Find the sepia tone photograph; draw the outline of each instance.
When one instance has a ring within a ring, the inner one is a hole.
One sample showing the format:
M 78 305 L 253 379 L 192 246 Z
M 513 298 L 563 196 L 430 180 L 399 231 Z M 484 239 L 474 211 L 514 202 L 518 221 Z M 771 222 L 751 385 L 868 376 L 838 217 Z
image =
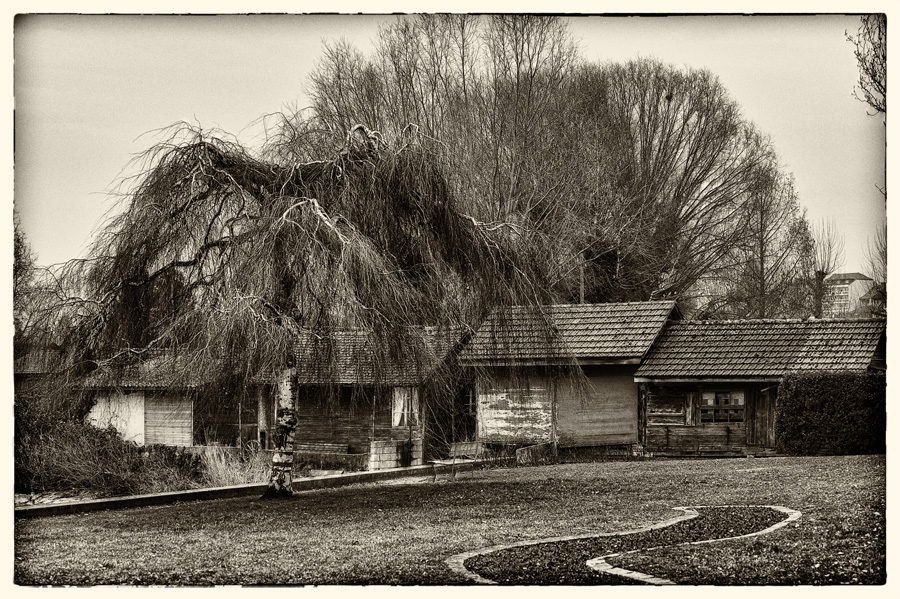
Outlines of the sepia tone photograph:
M 446 12 L 298 12 L 141 14 L 21 12 L 11 14 L 13 125 L 11 364 L 14 511 L 10 579 L 15 587 L 406 586 L 885 586 L 887 582 L 887 29 L 890 14 L 853 12 L 630 13 L 580 6 L 567 12 L 489 12 L 463 4 Z

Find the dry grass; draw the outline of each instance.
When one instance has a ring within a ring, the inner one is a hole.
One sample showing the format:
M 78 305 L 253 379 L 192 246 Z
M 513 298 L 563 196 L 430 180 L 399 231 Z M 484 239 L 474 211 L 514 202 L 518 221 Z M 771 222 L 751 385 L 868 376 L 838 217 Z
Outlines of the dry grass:
M 782 584 L 881 583 L 885 578 L 885 456 L 836 457 L 612 462 L 485 470 L 463 475 L 455 482 L 439 478 L 437 483 L 366 485 L 302 493 L 290 501 L 262 501 L 244 498 L 20 521 L 16 523 L 15 580 L 18 584 L 153 584 L 199 585 L 218 584 L 449 584 L 466 582 L 447 568 L 443 560 L 454 554 L 488 546 L 553 536 L 625 530 L 671 518 L 677 505 L 778 504 L 804 512 L 798 523 L 760 539 L 693 547 L 686 582 L 712 579 L 726 551 L 730 568 L 719 582 Z
M 256 449 L 238 453 L 231 449 L 218 446 L 202 447 L 200 455 L 200 461 L 202 466 L 204 486 L 216 487 L 258 483 L 268 482 L 271 463 L 271 456 L 263 450 Z

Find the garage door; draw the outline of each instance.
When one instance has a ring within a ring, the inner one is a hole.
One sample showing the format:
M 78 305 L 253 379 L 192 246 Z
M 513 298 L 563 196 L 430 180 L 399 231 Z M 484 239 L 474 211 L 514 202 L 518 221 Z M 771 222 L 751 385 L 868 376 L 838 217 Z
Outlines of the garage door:
M 610 367 L 602 369 L 596 367 L 582 384 L 574 384 L 568 381 L 560 381 L 557 393 L 557 432 L 560 446 L 583 446 L 629 444 L 637 442 L 637 413 L 638 391 L 633 379 L 634 368 Z
M 145 444 L 156 444 L 186 446 L 191 446 L 193 438 L 192 415 L 192 401 L 189 396 L 154 394 L 147 394 L 145 400 Z

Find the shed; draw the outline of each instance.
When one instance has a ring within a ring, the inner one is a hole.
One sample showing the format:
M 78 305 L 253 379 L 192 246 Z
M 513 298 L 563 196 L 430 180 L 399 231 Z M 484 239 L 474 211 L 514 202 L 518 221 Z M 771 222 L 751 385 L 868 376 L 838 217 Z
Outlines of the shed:
M 478 440 L 484 443 L 520 445 L 550 443 L 565 447 L 626 445 L 639 443 L 639 397 L 634 375 L 638 365 L 668 320 L 682 318 L 675 301 L 641 302 L 518 307 L 494 313 L 480 328 L 460 356 L 460 360 L 474 369 Z
M 196 397 L 204 382 L 186 368 L 180 359 L 170 352 L 158 352 L 136 363 L 99 368 L 86 378 L 82 387 L 93 394 L 94 403 L 87 416 L 87 422 L 102 427 L 113 426 L 124 439 L 143 445 L 156 444 L 178 446 L 192 446 L 199 431 L 195 430 L 195 404 Z
M 297 423 L 295 443 L 299 454 L 335 454 L 332 460 L 356 469 L 391 467 L 422 462 L 425 424 L 423 394 L 428 394 L 431 377 L 458 340 L 458 332 L 429 329 L 414 334 L 388 358 L 379 360 L 373 348 L 376 341 L 372 333 L 360 330 L 331 332 L 328 336 L 301 335 L 294 344 L 297 390 Z M 113 425 L 123 437 L 136 443 L 184 446 L 222 445 L 233 446 L 257 440 L 264 449 L 272 449 L 276 417 L 275 374 L 257 376 L 249 385 L 213 385 L 190 368 L 188 355 L 167 351 L 143 356 L 139 361 L 121 366 L 100 368 L 89 376 L 83 386 L 93 394 L 94 403 L 87 420 L 98 426 Z
M 311 334 L 300 336 L 294 346 L 297 392 L 297 423 L 295 443 L 299 453 L 344 453 L 352 455 L 368 454 L 368 469 L 376 469 L 423 464 L 427 413 L 434 391 L 430 385 L 437 371 L 459 340 L 457 332 L 423 328 L 413 331 L 391 352 L 375 352 L 377 338 L 371 331 L 359 330 L 335 331 L 321 337 Z M 260 442 L 264 447 L 272 445 L 276 416 L 274 394 L 269 394 L 269 400 L 259 411 Z
M 645 448 L 654 455 L 732 455 L 772 453 L 775 445 L 775 408 L 779 384 L 786 373 L 802 371 L 884 370 L 885 320 L 792 320 L 683 321 L 668 323 L 635 375 L 635 381 L 640 384 Z

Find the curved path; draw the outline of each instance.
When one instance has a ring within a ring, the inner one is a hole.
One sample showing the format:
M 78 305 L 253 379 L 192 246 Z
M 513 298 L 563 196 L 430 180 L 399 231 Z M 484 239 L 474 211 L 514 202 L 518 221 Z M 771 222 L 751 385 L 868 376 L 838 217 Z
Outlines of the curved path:
M 723 510 L 773 510 L 786 515 L 786 517 L 762 529 L 734 536 L 717 536 L 680 542 L 654 545 L 606 554 L 586 561 L 586 566 L 596 573 L 616 576 L 638 583 L 661 585 L 669 585 L 676 584 L 671 581 L 646 574 L 612 566 L 607 560 L 618 556 L 676 546 L 708 543 L 756 536 L 770 533 L 801 517 L 801 512 L 781 506 L 746 505 L 742 506 L 697 506 L 672 508 L 684 512 L 681 516 L 649 526 L 626 531 L 611 533 L 593 533 L 570 536 L 546 538 L 484 548 L 452 556 L 446 560 L 450 569 L 473 582 L 481 584 L 499 584 L 495 581 L 484 577 L 468 569 L 464 564 L 469 559 L 506 550 L 512 550 L 538 545 L 585 540 L 599 540 L 610 537 L 622 538 L 661 530 L 697 518 L 701 513 L 705 516 Z

